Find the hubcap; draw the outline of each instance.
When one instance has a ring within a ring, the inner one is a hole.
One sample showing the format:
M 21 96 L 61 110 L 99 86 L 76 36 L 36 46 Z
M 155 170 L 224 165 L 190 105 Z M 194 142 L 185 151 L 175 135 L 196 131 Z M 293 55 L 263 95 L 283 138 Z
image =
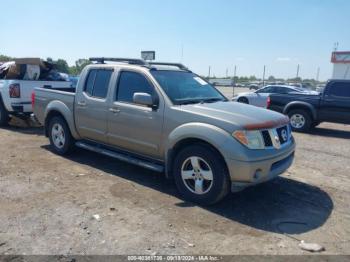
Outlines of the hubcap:
M 292 127 L 299 129 L 303 127 L 305 124 L 305 119 L 303 115 L 299 114 L 296 114 L 292 115 L 290 119 L 290 124 L 291 122 Z
M 65 143 L 65 136 L 63 127 L 60 124 L 56 123 L 55 123 L 52 128 L 52 139 L 55 146 L 60 149 L 64 147 Z
M 203 158 L 193 156 L 186 159 L 183 164 L 181 169 L 181 173 L 182 179 L 186 187 L 193 193 L 201 195 L 207 193 L 211 189 L 213 182 L 213 174 L 212 170 L 207 162 Z

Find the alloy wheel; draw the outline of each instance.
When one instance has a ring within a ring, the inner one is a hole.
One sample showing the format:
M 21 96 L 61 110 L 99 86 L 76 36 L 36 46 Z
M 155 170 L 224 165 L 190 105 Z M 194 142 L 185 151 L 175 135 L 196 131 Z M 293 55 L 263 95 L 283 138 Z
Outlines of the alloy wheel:
M 193 156 L 186 159 L 183 163 L 181 170 L 181 176 L 184 183 L 188 190 L 189 190 L 193 193 L 200 195 L 204 194 L 210 191 L 213 184 L 213 172 L 211 168 L 207 162 L 203 159 L 199 157 Z

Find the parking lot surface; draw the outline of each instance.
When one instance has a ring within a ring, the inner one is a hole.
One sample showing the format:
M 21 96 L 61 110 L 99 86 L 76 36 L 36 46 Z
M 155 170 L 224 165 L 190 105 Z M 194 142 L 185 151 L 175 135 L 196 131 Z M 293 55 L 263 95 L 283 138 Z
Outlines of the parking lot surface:
M 69 157 L 62 157 L 52 153 L 41 128 L 11 126 L 0 130 L 0 254 L 173 254 L 307 254 L 298 247 L 299 240 L 320 244 L 326 248 L 325 254 L 350 254 L 350 126 L 325 123 L 321 125 L 310 134 L 295 134 L 297 145 L 295 162 L 288 172 L 273 181 L 230 195 L 223 202 L 211 207 L 201 207 L 182 201 L 173 182 L 165 179 L 164 175 L 151 172 L 101 155 L 78 149 Z

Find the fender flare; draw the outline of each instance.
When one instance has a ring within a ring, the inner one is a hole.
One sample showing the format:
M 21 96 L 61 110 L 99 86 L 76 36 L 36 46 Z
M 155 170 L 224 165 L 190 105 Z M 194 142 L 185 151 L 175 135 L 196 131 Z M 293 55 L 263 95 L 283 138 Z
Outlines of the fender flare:
M 181 125 L 176 128 L 170 133 L 168 137 L 167 142 L 164 146 L 164 150 L 166 167 L 165 173 L 167 177 L 171 176 L 172 161 L 174 157 L 174 149 L 178 143 L 185 140 L 190 139 L 200 140 L 207 143 L 213 147 L 224 157 L 225 153 L 223 150 L 224 147 L 222 146 L 227 140 L 232 138 L 230 134 L 224 130 L 216 126 L 204 123 L 196 122 L 188 123 Z
M 301 108 L 305 108 L 305 107 L 310 110 L 311 113 L 314 120 L 318 119 L 317 118 L 317 113 L 315 107 L 309 103 L 301 101 L 294 101 L 289 103 L 285 106 L 285 107 L 283 111 L 284 114 L 287 114 L 292 108 L 296 108 L 300 109 Z
M 60 101 L 56 100 L 50 102 L 46 108 L 44 115 L 45 123 L 45 130 L 47 127 L 47 123 L 49 115 L 53 112 L 57 112 L 57 113 L 61 114 L 67 123 L 69 128 L 72 135 L 75 139 L 79 139 L 79 135 L 75 129 L 74 116 L 72 112 L 68 107 L 67 105 Z

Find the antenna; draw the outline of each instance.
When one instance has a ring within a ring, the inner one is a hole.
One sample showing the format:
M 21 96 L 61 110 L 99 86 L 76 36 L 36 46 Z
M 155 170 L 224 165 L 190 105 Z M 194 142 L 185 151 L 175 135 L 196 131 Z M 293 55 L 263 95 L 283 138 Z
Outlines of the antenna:
M 335 42 L 334 45 L 334 52 L 336 52 L 338 50 L 339 42 Z

